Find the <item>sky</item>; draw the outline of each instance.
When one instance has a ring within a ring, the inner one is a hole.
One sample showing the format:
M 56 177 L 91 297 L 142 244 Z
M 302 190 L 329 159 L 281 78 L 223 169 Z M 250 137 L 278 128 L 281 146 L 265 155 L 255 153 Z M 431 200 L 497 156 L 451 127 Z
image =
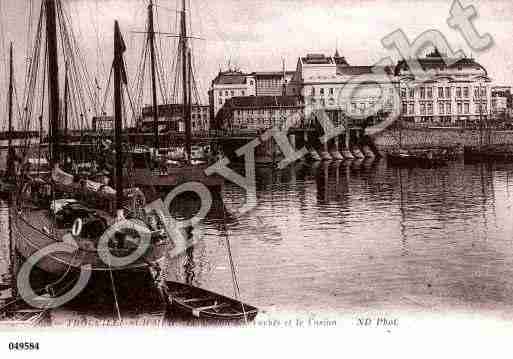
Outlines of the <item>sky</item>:
M 192 35 L 202 39 L 192 40 L 195 66 L 202 100 L 207 101 L 206 94 L 211 81 L 220 69 L 225 70 L 229 64 L 244 71 L 281 70 L 283 60 L 289 70 L 295 69 L 298 57 L 310 52 L 333 54 L 336 48 L 352 65 L 372 65 L 385 56 L 398 60 L 398 54 L 381 46 L 381 39 L 397 29 L 402 29 L 411 40 L 426 30 L 435 29 L 443 33 L 454 49 L 462 49 L 467 56 L 474 56 L 488 71 L 489 76 L 499 85 L 513 85 L 513 0 L 461 1 L 463 6 L 475 5 L 478 15 L 473 21 L 480 34 L 489 33 L 494 40 L 494 46 L 482 53 L 471 52 L 460 33 L 446 25 L 452 0 L 384 0 L 380 1 L 366 0 L 260 0 L 248 1 L 226 0 L 187 0 Z M 129 78 L 134 78 L 144 36 L 135 32 L 145 30 L 148 0 L 61 0 L 72 21 L 72 25 L 89 71 L 105 87 L 112 58 L 113 22 L 118 19 L 127 44 L 126 58 Z M 6 54 L 9 40 L 15 43 L 16 79 L 21 93 L 27 44 L 33 41 L 28 33 L 31 7 L 33 22 L 37 19 L 41 0 L 0 0 L 0 58 L 4 60 L 0 70 L 0 86 L 7 89 Z M 181 0 L 154 0 L 157 4 L 157 22 L 160 32 L 176 33 L 177 15 Z M 176 39 L 160 36 L 164 67 L 169 70 L 176 51 Z M 0 104 L 5 104 L 5 92 L 0 90 Z

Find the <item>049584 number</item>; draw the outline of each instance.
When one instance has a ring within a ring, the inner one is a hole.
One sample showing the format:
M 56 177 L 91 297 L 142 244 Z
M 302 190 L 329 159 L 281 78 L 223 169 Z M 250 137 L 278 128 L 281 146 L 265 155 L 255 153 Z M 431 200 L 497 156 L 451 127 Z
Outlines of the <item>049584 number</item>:
M 26 351 L 39 350 L 39 343 L 37 342 L 10 342 L 9 345 L 9 350 L 12 351 Z

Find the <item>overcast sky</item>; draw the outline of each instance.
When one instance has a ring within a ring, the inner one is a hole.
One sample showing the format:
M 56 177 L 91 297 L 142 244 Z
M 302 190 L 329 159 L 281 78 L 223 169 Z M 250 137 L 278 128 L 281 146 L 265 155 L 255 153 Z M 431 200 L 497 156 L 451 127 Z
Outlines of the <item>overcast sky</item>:
M 282 57 L 288 69 L 295 69 L 297 57 L 309 52 L 323 52 L 332 55 L 338 43 L 339 52 L 353 65 L 371 65 L 384 56 L 390 56 L 397 60 L 397 54 L 383 48 L 380 41 L 385 36 L 398 28 L 403 29 L 411 40 L 427 29 L 437 29 L 447 37 L 454 48 L 461 48 L 467 55 L 471 53 L 458 32 L 448 27 L 447 22 L 451 1 L 445 0 L 422 1 L 390 0 L 380 1 L 318 0 L 314 1 L 292 0 L 241 1 L 233 0 L 189 0 L 192 34 L 204 38 L 193 42 L 200 87 L 205 99 L 209 84 L 220 68 L 225 69 L 229 61 L 244 71 L 265 70 L 281 70 Z M 112 58 L 113 20 L 119 20 L 128 48 L 126 54 L 129 76 L 134 77 L 143 37 L 132 32 L 144 30 L 147 0 L 62 0 L 71 18 L 80 45 L 87 57 L 89 71 L 105 83 Z M 477 7 L 478 17 L 474 22 L 479 32 L 491 34 L 496 44 L 485 53 L 473 55 L 488 71 L 497 84 L 513 84 L 513 0 L 496 0 L 491 1 L 461 1 L 464 6 L 472 4 Z M 0 0 L 0 50 L 5 58 L 7 41 L 14 41 L 16 49 L 16 64 L 18 83 L 22 83 L 30 4 L 37 19 L 41 0 Z M 158 10 L 158 23 L 162 32 L 176 32 L 176 11 L 181 0 L 155 0 L 160 6 Z M 173 39 L 163 37 L 161 41 L 164 55 L 165 66 L 169 67 L 175 52 Z M 0 72 L 4 88 L 6 76 L 5 67 L 1 67 Z M 2 90 L 1 102 L 5 104 L 5 96 Z

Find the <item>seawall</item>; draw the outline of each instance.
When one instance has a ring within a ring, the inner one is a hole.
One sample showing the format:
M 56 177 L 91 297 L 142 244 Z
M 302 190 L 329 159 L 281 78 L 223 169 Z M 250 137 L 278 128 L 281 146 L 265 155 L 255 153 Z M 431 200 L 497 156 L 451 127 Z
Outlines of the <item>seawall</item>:
M 505 147 L 513 152 L 513 130 L 486 130 L 480 131 L 479 129 L 436 127 L 427 127 L 423 128 L 408 128 L 400 130 L 396 128 L 388 128 L 381 132 L 372 136 L 373 141 L 377 149 L 381 152 L 385 152 L 400 148 L 447 148 L 459 146 L 469 147 L 478 146 L 482 144 L 494 145 L 498 147 Z

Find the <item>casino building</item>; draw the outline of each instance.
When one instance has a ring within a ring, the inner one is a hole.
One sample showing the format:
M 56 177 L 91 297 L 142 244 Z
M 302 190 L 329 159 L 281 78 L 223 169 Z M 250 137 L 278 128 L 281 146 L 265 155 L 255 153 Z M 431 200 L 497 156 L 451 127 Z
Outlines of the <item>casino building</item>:
M 392 66 L 351 65 L 337 50 L 333 56 L 312 53 L 299 57 L 295 71 L 258 72 L 246 73 L 239 71 L 220 72 L 213 81 L 209 92 L 211 117 L 216 119 L 217 126 L 222 127 L 230 123 L 232 127 L 249 128 L 256 125 L 244 120 L 253 121 L 251 116 L 244 116 L 234 122 L 236 113 L 231 112 L 234 108 L 259 107 L 258 111 L 263 111 L 262 105 L 276 106 L 277 102 L 264 98 L 260 101 L 242 98 L 246 97 L 285 96 L 282 100 L 289 104 L 289 98 L 297 98 L 297 106 L 302 109 L 303 123 L 309 124 L 315 121 L 319 109 L 323 110 L 336 125 L 344 121 L 352 125 L 368 125 L 399 113 L 403 122 L 429 126 L 472 126 L 491 117 L 492 91 L 491 81 L 485 68 L 472 58 L 464 58 L 456 61 L 445 57 L 435 49 L 421 58 L 417 59 L 424 71 L 430 71 L 430 75 L 427 79 L 410 70 L 407 61 L 403 60 Z M 228 115 L 233 117 L 230 121 L 225 121 L 222 117 Z M 226 105 L 230 107 L 225 111 L 220 111 Z M 228 101 L 235 97 L 236 101 Z
M 433 71 L 428 81 L 422 79 L 409 69 L 407 61 L 403 60 L 398 63 L 395 69 L 395 75 L 400 85 L 401 111 L 402 119 L 406 122 L 421 124 L 448 126 L 460 126 L 476 124 L 481 120 L 485 120 L 490 117 L 491 88 L 491 81 L 485 68 L 471 58 L 464 58 L 457 61 L 446 58 L 436 50 L 417 60 L 424 71 Z

